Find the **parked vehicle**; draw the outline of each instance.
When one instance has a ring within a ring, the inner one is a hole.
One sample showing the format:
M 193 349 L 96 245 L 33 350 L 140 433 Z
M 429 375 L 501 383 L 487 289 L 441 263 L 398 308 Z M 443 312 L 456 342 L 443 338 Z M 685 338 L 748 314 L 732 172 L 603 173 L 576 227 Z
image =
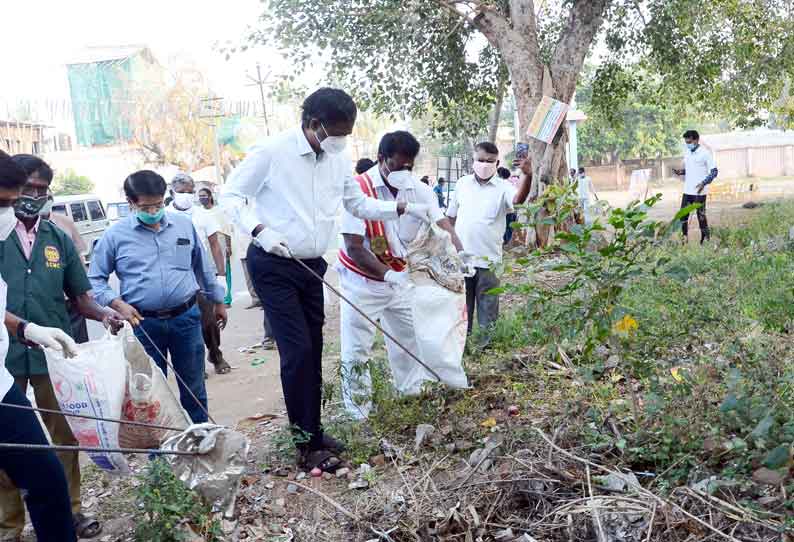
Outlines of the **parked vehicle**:
M 96 243 L 110 225 L 103 206 L 99 198 L 95 195 L 87 194 L 86 195 L 60 196 L 55 196 L 52 212 L 69 216 L 74 222 L 80 234 L 88 247 L 87 261 L 90 257 Z
M 112 222 L 118 221 L 119 219 L 124 218 L 128 216 L 130 212 L 130 207 L 128 202 L 113 202 L 107 204 L 107 213 L 108 219 Z

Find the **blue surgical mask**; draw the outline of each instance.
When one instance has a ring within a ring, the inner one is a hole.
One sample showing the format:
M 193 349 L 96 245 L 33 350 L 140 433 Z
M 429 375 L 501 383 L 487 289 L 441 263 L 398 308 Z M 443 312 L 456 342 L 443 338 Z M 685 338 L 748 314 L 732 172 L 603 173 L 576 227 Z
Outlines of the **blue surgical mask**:
M 694 143 L 687 143 L 686 146 L 688 150 L 693 151 L 697 148 L 698 145 Z
M 152 225 L 160 222 L 164 216 L 165 210 L 163 207 L 158 212 L 153 214 L 138 210 L 136 214 L 137 218 L 143 223 L 147 225 Z

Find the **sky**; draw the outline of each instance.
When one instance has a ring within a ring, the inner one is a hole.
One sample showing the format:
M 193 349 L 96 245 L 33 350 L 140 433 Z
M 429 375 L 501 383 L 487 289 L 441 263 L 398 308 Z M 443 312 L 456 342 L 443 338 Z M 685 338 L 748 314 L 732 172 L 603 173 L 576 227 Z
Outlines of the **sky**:
M 215 43 L 240 42 L 248 26 L 255 24 L 264 7 L 260 0 L 134 0 L 9 0 L 3 3 L 3 29 L 0 33 L 0 100 L 12 101 L 68 98 L 68 87 L 64 65 L 82 48 L 89 46 L 105 46 L 139 44 L 147 45 L 161 64 L 167 65 L 170 57 L 187 54 L 205 71 L 217 93 L 240 99 L 256 99 L 259 91 L 254 87 L 246 87 L 246 70 L 253 73 L 258 60 L 265 68 L 274 64 L 275 72 L 284 72 L 289 66 L 272 51 L 261 48 L 236 55 L 229 61 L 213 47 Z

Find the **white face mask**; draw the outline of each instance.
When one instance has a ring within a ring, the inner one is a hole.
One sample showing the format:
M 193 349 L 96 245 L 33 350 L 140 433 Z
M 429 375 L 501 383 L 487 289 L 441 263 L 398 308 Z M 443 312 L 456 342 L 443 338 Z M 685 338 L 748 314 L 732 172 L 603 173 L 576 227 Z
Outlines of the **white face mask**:
M 0 241 L 5 241 L 13 231 L 17 223 L 17 218 L 13 206 L 0 208 Z
M 498 164 L 494 162 L 493 163 L 489 162 L 475 161 L 473 164 L 473 169 L 476 174 L 480 179 L 484 180 L 488 180 L 492 178 L 497 172 Z
M 323 151 L 329 154 L 338 154 L 344 151 L 347 146 L 347 136 L 330 136 L 324 126 L 321 123 L 321 127 L 327 137 L 320 142 L 320 146 Z
M 389 185 L 399 190 L 403 190 L 409 187 L 413 179 L 413 175 L 411 171 L 405 170 L 395 171 L 391 172 L 384 162 L 384 168 L 389 172 L 386 177 Z
M 173 198 L 175 206 L 180 210 L 187 210 L 193 207 L 194 199 L 194 194 L 190 193 L 174 193 Z

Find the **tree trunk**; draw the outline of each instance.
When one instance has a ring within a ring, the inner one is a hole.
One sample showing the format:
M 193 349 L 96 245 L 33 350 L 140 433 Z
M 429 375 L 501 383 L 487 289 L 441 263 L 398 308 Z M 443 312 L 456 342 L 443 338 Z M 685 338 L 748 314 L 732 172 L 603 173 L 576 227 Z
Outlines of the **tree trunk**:
M 501 118 L 501 113 L 507 88 L 508 78 L 506 74 L 500 78 L 497 90 L 496 103 L 495 101 L 489 122 L 488 142 L 496 142 L 499 123 Z
M 537 107 L 544 95 L 554 98 L 564 103 L 570 103 L 586 56 L 602 23 L 607 8 L 612 0 L 580 0 L 572 2 L 550 62 L 546 65 L 541 57 L 533 0 L 509 0 L 509 19 L 491 9 L 482 9 L 472 21 L 494 47 L 498 49 L 509 72 L 519 117 L 518 140 L 527 140 L 527 128 Z M 529 156 L 532 161 L 533 177 L 530 198 L 534 198 L 542 193 L 543 185 L 562 181 L 567 178 L 567 167 L 564 154 L 567 132 L 564 120 L 563 125 L 550 144 L 533 139 L 529 140 Z M 537 239 L 545 244 L 549 240 L 541 234 Z

